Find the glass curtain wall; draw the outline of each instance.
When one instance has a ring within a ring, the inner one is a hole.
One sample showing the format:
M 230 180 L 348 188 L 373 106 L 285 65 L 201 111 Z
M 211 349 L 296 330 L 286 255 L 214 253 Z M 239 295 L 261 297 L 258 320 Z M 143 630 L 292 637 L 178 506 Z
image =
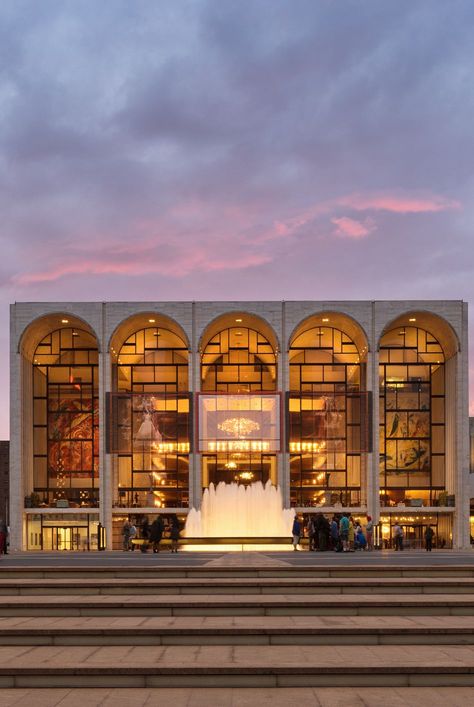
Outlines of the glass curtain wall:
M 44 337 L 35 350 L 33 364 L 33 492 L 26 501 L 31 507 L 44 506 L 73 507 L 98 505 L 99 471 L 99 416 L 98 393 L 98 347 L 94 337 L 81 329 L 69 327 L 56 330 Z
M 292 506 L 312 507 L 341 505 L 348 507 L 361 505 L 361 411 L 360 406 L 361 368 L 359 352 L 353 340 L 340 329 L 328 326 L 317 326 L 304 331 L 292 341 L 289 352 L 290 391 L 289 398 L 290 497 Z
M 267 338 L 254 329 L 243 327 L 231 327 L 218 332 L 207 344 L 202 352 L 201 363 L 201 388 L 202 392 L 245 393 L 270 392 L 276 390 L 276 354 Z M 211 482 L 215 484 L 220 482 L 248 484 L 257 481 L 277 483 L 276 456 L 272 454 L 237 452 L 220 453 L 203 455 L 203 487 L 207 487 Z
M 413 326 L 405 326 L 388 331 L 381 339 L 379 375 L 380 391 L 380 481 L 381 505 L 386 507 L 395 506 L 400 503 L 415 507 L 423 506 L 452 505 L 445 491 L 445 362 L 443 350 L 437 339 L 426 330 Z
M 120 403 L 119 432 L 122 442 L 117 456 L 118 468 L 118 507 L 130 507 L 178 508 L 189 506 L 189 454 L 190 450 L 189 419 L 188 347 L 181 337 L 169 330 L 154 326 L 138 330 L 126 339 L 117 354 L 115 389 L 118 393 Z

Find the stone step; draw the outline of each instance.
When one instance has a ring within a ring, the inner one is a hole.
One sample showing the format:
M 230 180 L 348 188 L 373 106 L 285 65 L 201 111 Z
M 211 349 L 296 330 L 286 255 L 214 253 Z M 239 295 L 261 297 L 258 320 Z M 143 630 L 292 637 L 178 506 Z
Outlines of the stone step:
M 240 595 L 237 586 L 234 595 L 163 595 L 142 597 L 138 595 L 92 596 L 78 594 L 45 596 L 4 596 L 0 605 L 0 616 L 209 616 L 253 616 L 346 615 L 350 616 L 399 615 L 436 615 L 440 616 L 455 615 L 474 616 L 474 594 L 407 594 L 357 595 L 341 594 L 336 596 L 323 594 L 313 596 L 288 594 Z
M 25 578 L 21 580 L 13 578 L 7 579 L 1 577 L 0 582 L 0 595 L 61 595 L 71 593 L 85 595 L 118 595 L 135 593 L 141 595 L 169 594 L 186 595 L 209 594 L 210 589 L 213 594 L 291 594 L 355 594 L 359 595 L 376 594 L 435 594 L 458 593 L 465 594 L 474 591 L 474 578 L 447 577 L 443 578 L 426 577 L 418 578 L 317 578 L 308 577 L 298 578 L 285 577 L 281 578 L 180 578 L 113 578 L 39 579 Z
M 474 686 L 474 646 L 465 645 L 427 646 L 377 646 L 376 650 L 369 646 L 323 646 L 259 646 L 257 652 L 246 646 L 125 646 L 72 646 L 65 650 L 64 646 L 5 646 L 1 648 L 0 688 L 51 687 L 114 687 L 127 688 L 166 687 L 286 687 L 309 686 L 314 687 L 373 686 L 398 687 L 421 686 Z
M 2 707 L 30 707 L 36 705 L 43 707 L 76 707 L 81 704 L 90 707 L 146 707 L 171 704 L 175 707 L 277 707 L 287 707 L 291 705 L 303 705 L 307 707 L 427 707 L 466 707 L 474 702 L 474 687 L 392 687 L 388 690 L 384 687 L 322 687 L 318 688 L 304 687 L 257 688 L 253 687 L 229 688 L 92 688 L 44 688 L 2 689 Z
M 391 645 L 474 644 L 474 617 L 385 617 L 381 616 L 353 617 L 334 617 L 328 618 L 311 616 L 299 617 L 244 617 L 174 617 L 128 618 L 124 617 L 64 618 L 60 617 L 14 618 L 0 618 L 0 641 L 2 645 L 130 645 L 307 645 Z
M 82 578 L 111 580 L 116 578 L 131 579 L 185 579 L 243 579 L 260 578 L 290 579 L 311 578 L 359 579 L 396 578 L 474 578 L 474 563 L 466 565 L 423 565 L 424 554 L 420 559 L 420 563 L 415 566 L 400 565 L 366 564 L 345 565 L 333 564 L 320 565 L 316 562 L 302 566 L 285 565 L 271 566 L 210 566 L 162 565 L 160 556 L 152 556 L 137 558 L 138 565 L 111 565 L 100 567 L 79 564 L 68 566 L 34 566 L 30 565 L 22 567 L 2 563 L 1 570 L 2 579 L 53 579 L 76 580 Z M 145 559 L 149 564 L 143 565 Z

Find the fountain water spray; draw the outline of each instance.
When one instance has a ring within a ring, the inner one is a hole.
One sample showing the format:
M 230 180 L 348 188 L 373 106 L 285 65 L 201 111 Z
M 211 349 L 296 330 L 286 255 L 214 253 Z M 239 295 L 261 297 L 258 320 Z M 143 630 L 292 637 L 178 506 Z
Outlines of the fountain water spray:
M 184 534 L 188 538 L 216 538 L 245 537 L 260 538 L 281 537 L 290 538 L 295 513 L 294 509 L 284 509 L 281 491 L 269 481 L 264 485 L 259 481 L 246 486 L 235 483 L 220 482 L 216 488 L 212 482 L 203 494 L 201 510 L 191 509 L 187 517 Z

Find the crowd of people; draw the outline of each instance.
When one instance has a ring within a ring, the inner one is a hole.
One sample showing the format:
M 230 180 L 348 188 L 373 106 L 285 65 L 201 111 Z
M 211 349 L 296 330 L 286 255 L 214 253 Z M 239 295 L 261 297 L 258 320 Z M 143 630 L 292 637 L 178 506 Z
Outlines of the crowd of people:
M 330 521 L 322 512 L 308 518 L 305 526 L 297 515 L 294 521 L 292 533 L 293 537 L 293 549 L 297 550 L 301 539 L 305 534 L 308 539 L 308 551 L 320 551 L 353 552 L 357 550 L 365 550 L 372 551 L 374 547 L 373 537 L 374 527 L 371 516 L 367 516 L 367 521 L 364 527 L 349 514 L 335 514 Z
M 158 553 L 160 549 L 160 544 L 164 536 L 170 537 L 170 549 L 172 553 L 178 553 L 178 544 L 180 533 L 180 527 L 178 518 L 175 514 L 166 522 L 159 514 L 151 524 L 146 515 L 138 526 L 132 521 L 127 519 L 122 527 L 123 547 L 123 551 L 134 551 L 135 547 L 139 547 L 140 551 L 146 553 L 151 546 L 153 553 Z
M 374 551 L 374 536 L 375 526 L 370 515 L 366 516 L 366 522 L 362 524 L 359 520 L 354 518 L 349 514 L 335 514 L 330 521 L 322 512 L 309 517 L 305 523 L 296 515 L 292 528 L 293 544 L 294 551 L 297 551 L 302 537 L 307 537 L 309 551 L 333 551 L 337 552 Z M 404 551 L 404 532 L 402 526 L 396 522 L 392 529 L 392 545 L 395 551 Z M 427 526 L 424 532 L 425 550 L 429 552 L 433 549 L 434 531 L 431 526 Z

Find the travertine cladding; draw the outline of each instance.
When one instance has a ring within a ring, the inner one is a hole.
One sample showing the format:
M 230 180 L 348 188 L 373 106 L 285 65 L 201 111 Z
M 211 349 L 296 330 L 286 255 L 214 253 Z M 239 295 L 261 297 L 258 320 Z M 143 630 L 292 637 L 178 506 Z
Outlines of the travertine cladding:
M 190 391 L 199 391 L 199 345 L 204 332 L 218 317 L 236 312 L 250 314 L 260 318 L 273 330 L 279 345 L 278 390 L 288 389 L 287 353 L 291 337 L 297 326 L 310 316 L 328 312 L 344 313 L 358 323 L 366 334 L 369 346 L 367 362 L 367 389 L 378 391 L 378 343 L 383 330 L 401 315 L 411 312 L 428 312 L 444 319 L 453 328 L 459 342 L 460 353 L 456 357 L 456 395 L 454 415 L 457 421 L 455 446 L 456 488 L 457 504 L 454 527 L 456 546 L 466 546 L 469 541 L 469 496 L 474 496 L 474 487 L 469 478 L 468 398 L 467 321 L 467 305 L 461 301 L 286 301 L 170 302 L 75 302 L 17 303 L 11 306 L 11 472 L 10 499 L 12 515 L 12 547 L 21 547 L 24 484 L 31 473 L 29 466 L 31 436 L 21 402 L 29 398 L 29 383 L 24 372 L 29 369 L 19 353 L 21 338 L 31 324 L 46 315 L 68 315 L 80 318 L 96 333 L 100 354 L 100 391 L 102 420 L 105 393 L 111 386 L 109 345 L 111 338 L 118 327 L 130 317 L 153 312 L 174 319 L 185 333 L 190 345 Z M 378 405 L 373 405 L 374 453 L 367 457 L 367 510 L 378 517 Z M 112 490 L 110 460 L 105 453 L 105 432 L 102 428 L 100 461 L 101 467 L 101 520 L 109 529 L 112 517 Z M 200 455 L 192 455 L 190 466 L 190 491 L 192 502 L 200 503 Z M 279 479 L 283 486 L 288 486 L 288 454 L 282 453 L 279 459 Z

